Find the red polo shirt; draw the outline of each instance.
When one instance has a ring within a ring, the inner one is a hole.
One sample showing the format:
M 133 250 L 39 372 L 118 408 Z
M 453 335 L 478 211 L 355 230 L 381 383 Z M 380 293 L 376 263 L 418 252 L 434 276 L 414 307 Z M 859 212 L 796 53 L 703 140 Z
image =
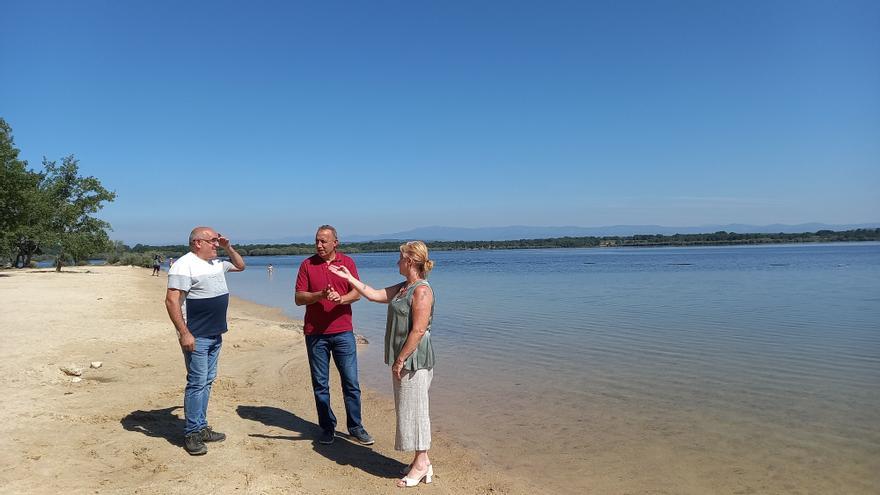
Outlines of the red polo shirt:
M 347 294 L 352 288 L 348 281 L 330 272 L 328 268 L 329 264 L 340 265 L 345 266 L 355 278 L 359 277 L 354 261 L 349 257 L 337 251 L 334 260 L 328 263 L 316 254 L 304 260 L 300 266 L 297 277 L 295 287 L 295 292 L 318 292 L 323 290 L 329 285 L 341 295 Z M 306 306 L 304 321 L 304 334 L 312 335 L 334 334 L 353 330 L 351 305 L 345 304 L 336 304 L 326 299 L 322 299 L 317 302 Z

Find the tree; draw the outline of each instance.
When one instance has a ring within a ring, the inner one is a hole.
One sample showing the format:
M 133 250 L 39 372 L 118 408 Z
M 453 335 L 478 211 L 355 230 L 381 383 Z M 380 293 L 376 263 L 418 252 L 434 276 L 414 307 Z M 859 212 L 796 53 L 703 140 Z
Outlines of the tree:
M 52 236 L 47 223 L 52 208 L 41 186 L 44 177 L 42 173 L 28 172 L 28 178 L 21 197 L 21 220 L 13 232 L 14 247 L 16 251 L 15 256 L 14 266 L 26 267 L 30 266 L 32 256 L 36 254 L 42 254 L 42 248 L 47 245 Z
M 48 220 L 48 224 L 51 240 L 58 249 L 56 260 L 56 271 L 60 271 L 62 263 L 68 256 L 76 263 L 95 253 L 107 250 L 111 243 L 106 230 L 110 228 L 110 224 L 91 215 L 103 208 L 103 202 L 112 202 L 117 194 L 104 188 L 96 177 L 79 177 L 78 162 L 72 154 L 63 158 L 60 167 L 53 161 L 43 159 L 44 172 L 41 187 L 52 210 Z
M 27 162 L 18 159 L 19 151 L 14 145 L 10 127 L 4 119 L 0 118 L 0 260 L 12 260 L 17 267 L 20 260 L 25 267 L 29 264 L 31 255 L 40 251 L 41 224 L 47 211 L 45 202 L 39 186 L 44 176 L 27 169 Z

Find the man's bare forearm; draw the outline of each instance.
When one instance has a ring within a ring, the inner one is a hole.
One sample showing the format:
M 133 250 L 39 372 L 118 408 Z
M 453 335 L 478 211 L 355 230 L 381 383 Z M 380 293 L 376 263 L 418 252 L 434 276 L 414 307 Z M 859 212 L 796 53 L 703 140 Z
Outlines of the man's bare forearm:
M 313 292 L 299 291 L 295 293 L 294 302 L 298 306 L 314 304 L 324 298 L 324 292 Z
M 244 261 L 241 255 L 236 251 L 232 245 L 230 245 L 224 249 L 230 258 L 230 262 L 234 265 L 237 270 L 242 271 L 244 270 L 246 266 Z
M 351 304 L 358 301 L 360 299 L 360 295 L 358 291 L 353 288 L 350 292 L 341 297 L 340 304 Z
M 169 295 L 165 301 L 166 309 L 171 320 L 179 336 L 184 336 L 190 333 L 183 317 L 181 304 L 177 298 Z

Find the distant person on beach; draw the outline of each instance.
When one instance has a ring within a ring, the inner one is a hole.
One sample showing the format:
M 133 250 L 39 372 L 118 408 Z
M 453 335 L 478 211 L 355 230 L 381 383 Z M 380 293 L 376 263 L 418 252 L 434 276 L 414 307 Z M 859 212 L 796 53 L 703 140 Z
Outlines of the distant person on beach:
M 334 443 L 337 420 L 331 408 L 329 382 L 329 366 L 331 355 L 339 372 L 346 411 L 346 424 L 349 434 L 361 444 L 370 445 L 375 442 L 363 426 L 361 414 L 361 392 L 359 387 L 356 343 L 353 330 L 351 305 L 361 297 L 344 279 L 330 275 L 329 267 L 344 267 L 351 273 L 357 274 L 355 263 L 351 258 L 337 251 L 338 241 L 336 229 L 329 225 L 322 225 L 317 231 L 315 240 L 316 254 L 304 260 L 300 266 L 296 280 L 294 300 L 297 306 L 305 305 L 304 330 L 312 384 L 321 434 L 317 442 L 326 445 Z
M 269 264 L 267 268 L 267 273 L 271 275 L 273 272 L 273 265 L 271 264 Z
M 158 254 L 156 254 L 153 258 L 153 263 L 152 267 L 153 269 L 152 276 L 159 276 L 161 265 L 161 260 Z
M 206 416 L 212 385 L 217 373 L 217 368 L 222 342 L 222 335 L 228 328 L 226 317 L 229 297 L 225 273 L 229 271 L 237 272 L 245 269 L 245 262 L 233 247 L 228 239 L 209 227 L 197 227 L 191 231 L 189 239 L 190 252 L 179 258 L 169 270 L 165 305 L 170 318 L 176 328 L 187 371 L 187 381 L 184 397 L 184 448 L 190 455 L 201 455 L 207 453 L 205 442 L 225 441 L 225 434 L 214 431 L 208 424 Z M 223 248 L 231 261 L 222 261 L 216 258 L 218 246 Z
M 341 265 L 330 265 L 329 270 L 345 280 L 359 293 L 371 301 L 389 305 L 385 336 L 385 363 L 391 367 L 397 422 L 395 449 L 401 451 L 415 451 L 414 458 L 397 483 L 397 487 L 410 487 L 418 485 L 423 478 L 427 484 L 432 482 L 433 468 L 428 455 L 431 439 L 428 392 L 433 378 L 434 356 L 430 335 L 434 309 L 434 293 L 426 278 L 435 263 L 428 258 L 428 249 L 423 241 L 411 241 L 400 246 L 400 256 L 397 262 L 399 273 L 406 278 L 403 282 L 381 289 L 374 289 L 359 280 L 356 273 Z
M 174 263 L 174 259 L 173 257 L 169 257 L 168 259 L 169 269 Z

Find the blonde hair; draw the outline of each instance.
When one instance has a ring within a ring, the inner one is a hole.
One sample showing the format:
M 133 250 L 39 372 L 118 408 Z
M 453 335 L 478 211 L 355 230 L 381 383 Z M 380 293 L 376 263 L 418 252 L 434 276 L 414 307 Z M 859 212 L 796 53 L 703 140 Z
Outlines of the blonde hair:
M 400 254 L 416 264 L 419 272 L 423 277 L 427 277 L 434 265 L 434 261 L 428 258 L 428 249 L 426 245 L 423 241 L 411 241 L 400 245 Z

